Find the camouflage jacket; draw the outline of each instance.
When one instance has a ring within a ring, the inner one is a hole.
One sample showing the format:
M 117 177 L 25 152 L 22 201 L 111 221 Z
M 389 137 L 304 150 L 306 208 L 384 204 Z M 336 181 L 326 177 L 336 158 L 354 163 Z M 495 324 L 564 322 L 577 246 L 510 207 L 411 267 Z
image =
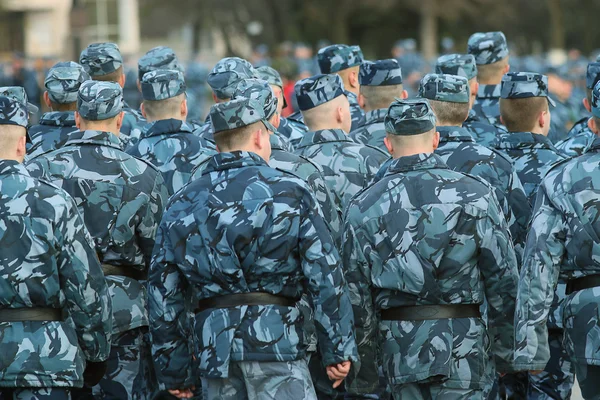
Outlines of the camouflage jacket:
M 380 349 L 384 373 L 393 384 L 443 381 L 447 387 L 481 389 L 493 381 L 493 368 L 489 352 L 493 352 L 499 372 L 512 371 L 514 351 L 514 330 L 512 318 L 507 317 L 514 315 L 518 276 L 515 256 L 507 226 L 492 189 L 483 180 L 450 170 L 438 156 L 431 154 L 418 154 L 394 160 L 382 179 L 351 199 L 345 214 L 342 259 L 354 309 L 361 368 L 353 373 L 347 385 L 353 391 L 369 393 L 377 383 L 376 350 Z M 380 321 L 379 310 L 410 305 L 465 304 L 482 304 L 485 298 L 488 305 L 489 326 L 480 318 L 413 321 Z
M 216 153 L 216 151 L 206 148 L 203 141 L 194 134 L 191 126 L 185 122 L 174 119 L 167 119 L 154 122 L 148 125 L 144 130 L 139 141 L 132 147 L 127 150 L 128 154 L 149 162 L 160 170 L 163 176 L 169 195 L 176 192 L 190 180 L 192 170 L 198 165 Z
M 376 147 L 387 153 L 387 149 L 384 143 L 384 139 L 386 136 L 386 132 L 384 124 L 384 120 L 387 113 L 388 109 L 379 109 L 370 111 L 365 114 L 365 124 L 357 130 L 353 131 L 349 135 L 355 142 Z
M 346 90 L 345 94 L 350 104 L 350 111 L 352 119 L 351 131 L 357 130 L 364 125 L 366 121 L 364 112 L 358 103 L 357 95 L 351 92 L 347 91 Z
M 555 145 L 558 150 L 568 157 L 576 157 L 586 152 L 591 147 L 597 136 L 589 129 L 588 124 L 589 117 L 586 117 L 577 122 L 569 132 L 566 138 Z
M 535 198 L 538 187 L 546 173 L 555 163 L 564 159 L 564 157 L 552 144 L 548 138 L 542 135 L 528 132 L 509 133 L 501 134 L 495 146 L 496 149 L 504 153 L 511 159 L 531 205 L 535 204 Z
M 556 165 L 547 173 L 540 186 L 526 247 L 524 264 L 521 273 L 515 320 L 517 325 L 516 338 L 517 345 L 516 362 L 521 369 L 535 370 L 544 368 L 550 357 L 546 321 L 553 298 L 553 289 L 560 278 L 565 280 L 584 276 L 600 274 L 600 229 L 599 220 L 600 200 L 597 194 L 600 189 L 600 183 L 597 172 L 600 167 L 600 139 L 597 139 L 586 153 L 579 157 L 566 160 Z M 598 305 L 600 301 L 600 292 L 594 288 L 575 292 L 567 297 L 563 305 L 564 343 L 569 358 L 575 362 L 591 365 L 600 365 Z
M 487 147 L 492 147 L 500 133 L 496 126 L 489 124 L 486 119 L 482 119 L 476 116 L 475 112 L 471 108 L 467 120 L 463 123 L 463 127 L 468 131 L 477 143 Z
M 210 160 L 201 177 L 188 185 L 170 199 L 157 235 L 156 245 L 149 276 L 149 310 L 154 362 L 159 382 L 167 388 L 180 388 L 187 384 L 185 371 L 191 371 L 194 356 L 200 365 L 192 374 L 212 378 L 228 378 L 230 361 L 286 361 L 304 358 L 302 319 L 298 308 L 272 305 L 208 309 L 196 314 L 194 326 L 195 353 L 191 355 L 188 349 L 186 302 L 188 294 L 194 301 L 235 293 L 265 292 L 297 299 L 307 290 L 315 306 L 315 319 L 321 354 L 326 365 L 356 358 L 352 311 L 338 253 L 313 195 L 305 182 L 289 174 L 273 169 L 256 154 L 246 152 L 218 153 Z
M 297 146 L 298 146 L 304 135 L 308 132 L 308 128 L 303 124 L 299 122 L 288 119 L 284 117 L 280 117 L 280 125 L 278 128 L 277 133 L 286 138 L 289 142 L 291 146 L 292 150 Z
M 138 135 L 143 127 L 146 123 L 145 119 L 139 110 L 135 110 L 130 107 L 125 103 L 124 112 L 125 113 L 122 126 L 120 132 L 130 137 L 134 140 L 139 138 Z M 136 130 L 135 128 L 140 128 Z
M 111 304 L 106 283 L 88 233 L 72 198 L 61 189 L 30 176 L 25 167 L 15 161 L 0 160 L 0 181 L 3 189 L 0 198 L 0 234 L 3 251 L 0 252 L 0 308 L 64 308 L 70 318 L 63 322 L 56 321 L 0 322 L 0 350 L 2 357 L 0 372 L 0 387 L 81 387 L 83 383 L 82 373 L 86 361 L 104 361 L 110 353 Z
M 494 188 L 496 197 L 506 218 L 516 251 L 517 258 L 520 264 L 526 239 L 528 225 L 531 217 L 531 210 L 522 185 L 510 159 L 499 152 L 488 148 L 476 143 L 470 135 L 464 128 L 456 127 L 445 127 L 441 126 L 437 128 L 441 137 L 439 147 L 435 152 L 449 167 L 455 171 L 476 176 L 482 178 Z
M 154 244 L 154 238 L 168 195 L 162 176 L 156 168 L 147 162 L 135 158 L 121 151 L 118 138 L 113 133 L 94 131 L 79 131 L 72 134 L 62 148 L 38 157 L 30 162 L 27 167 L 32 175 L 44 178 L 59 185 L 73 197 L 94 240 L 96 251 L 102 263 L 144 270 L 149 264 Z M 113 333 L 120 333 L 147 324 L 145 289 L 141 282 L 124 276 L 108 275 L 107 280 L 113 303 Z
M 573 126 L 575 116 L 573 111 L 568 104 L 561 102 L 555 95 L 553 98 L 556 106 L 551 109 L 552 118 L 551 119 L 551 128 L 548 137 L 552 143 L 557 143 L 567 138 L 568 137 L 568 133 Z
M 26 162 L 40 155 L 54 150 L 57 148 L 62 147 L 68 138 L 69 134 L 78 130 L 75 124 L 74 112 L 49 112 L 42 115 L 38 125 L 31 126 L 28 131 L 31 143 L 27 150 Z
M 499 102 L 501 94 L 501 85 L 486 85 L 480 84 L 476 100 L 473 106 L 474 113 L 483 121 L 487 121 L 492 125 L 500 124 L 500 117 Z
M 306 133 L 300 144 L 296 149 L 295 153 L 312 161 L 319 166 L 327 184 L 334 197 L 336 205 L 340 210 L 344 210 L 351 197 L 368 185 L 384 162 L 388 159 L 389 155 L 376 148 L 354 143 L 343 130 L 333 129 Z

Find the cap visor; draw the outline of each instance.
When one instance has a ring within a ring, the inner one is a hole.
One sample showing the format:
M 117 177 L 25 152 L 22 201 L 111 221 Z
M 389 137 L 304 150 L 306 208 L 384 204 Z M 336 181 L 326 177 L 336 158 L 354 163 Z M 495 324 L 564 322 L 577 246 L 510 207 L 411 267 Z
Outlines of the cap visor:
M 268 130 L 274 133 L 277 132 L 277 129 L 269 122 L 265 120 L 262 120 L 262 121 Z
M 556 103 L 555 102 L 552 98 L 548 96 L 547 98 L 549 103 L 552 107 L 556 107 Z
M 39 108 L 33 104 L 28 102 L 27 105 L 28 112 L 31 114 L 36 114 L 39 110 Z

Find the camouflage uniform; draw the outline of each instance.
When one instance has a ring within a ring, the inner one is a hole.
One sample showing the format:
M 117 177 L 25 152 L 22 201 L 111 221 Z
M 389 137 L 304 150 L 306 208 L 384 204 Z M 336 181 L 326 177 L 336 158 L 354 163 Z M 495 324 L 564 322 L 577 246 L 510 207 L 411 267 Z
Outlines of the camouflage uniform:
M 135 399 L 146 398 L 146 377 L 141 375 L 146 348 L 142 345 L 144 329 L 148 324 L 146 309 L 146 290 L 141 281 L 149 264 L 156 231 L 168 195 L 161 173 L 151 164 L 132 157 L 122 151 L 117 136 L 111 132 L 89 131 L 80 131 L 72 134 L 62 148 L 38 157 L 27 165 L 30 173 L 58 184 L 74 198 L 84 219 L 85 224 L 94 239 L 96 250 L 105 271 L 113 304 L 113 344 L 107 373 L 99 385 L 94 387 L 94 393 L 106 399 Z M 122 91 L 117 83 L 88 81 L 81 85 L 78 96 L 78 112 L 84 120 L 106 120 L 119 114 L 123 108 Z
M 0 350 L 2 357 L 0 372 L 0 395 L 7 399 L 69 398 L 68 388 L 82 387 L 84 383 L 84 367 L 104 362 L 109 354 L 111 326 L 111 303 L 106 284 L 88 234 L 73 199 L 64 191 L 52 185 L 32 177 L 17 160 L 0 160 L 0 180 L 2 187 L 0 210 L 2 249 L 0 267 L 0 307 L 2 312 L 20 309 L 25 312 L 38 308 L 40 314 L 51 308 L 64 309 L 67 320 L 31 320 L 24 314 L 21 319 L 10 320 L 0 313 Z M 15 99 L 2 96 L 0 100 L 0 125 L 18 125 L 26 128 L 28 123 L 26 106 Z
M 321 74 L 334 74 L 352 67 L 359 66 L 365 61 L 362 52 L 359 46 L 349 46 L 341 44 L 335 44 L 323 48 L 318 51 L 317 58 Z M 357 97 L 353 92 L 345 91 L 350 104 L 350 110 L 352 118 L 352 123 L 351 132 L 363 126 L 365 122 L 365 115 L 358 103 Z
M 147 161 L 159 169 L 163 176 L 170 196 L 190 181 L 192 169 L 216 153 L 216 151 L 204 147 L 202 140 L 195 135 L 191 127 L 185 121 L 171 118 L 152 122 L 144 130 L 138 142 L 128 149 L 127 153 L 137 158 Z M 142 93 L 144 101 L 160 102 L 186 93 L 186 87 L 182 72 L 175 70 L 157 70 L 145 74 L 141 82 Z
M 398 86 L 402 85 L 402 73 L 398 63 L 394 58 L 387 60 L 381 60 L 373 62 L 367 61 L 362 64 L 360 69 L 359 82 L 361 86 Z M 358 129 L 351 132 L 349 136 L 356 142 L 376 147 L 387 153 L 387 150 L 383 141 L 386 136 L 384 124 L 384 119 L 387 112 L 387 108 L 382 109 L 377 109 L 366 112 L 364 125 Z
M 221 306 L 197 304 L 192 341 L 187 338 L 186 296 L 191 295 L 195 302 L 231 294 L 262 292 L 297 300 L 306 288 L 315 305 L 315 320 L 323 362 L 327 365 L 357 359 L 353 331 L 353 322 L 347 290 L 336 249 L 311 190 L 305 182 L 289 174 L 273 169 L 257 154 L 241 151 L 215 154 L 200 177 L 171 198 L 159 229 L 149 277 L 149 310 L 154 357 L 159 383 L 169 389 L 189 387 L 191 376 L 200 374 L 205 398 L 254 398 L 316 399 L 306 365 L 301 315 L 297 307 L 271 304 Z M 260 122 L 270 130 L 272 126 L 266 119 L 263 108 L 256 100 L 240 97 L 229 102 L 213 105 L 210 115 L 217 133 Z M 190 345 L 195 346 L 192 354 L 189 350 Z
M 305 135 L 294 153 L 309 159 L 319 166 L 327 184 L 334 197 L 335 203 L 340 210 L 344 210 L 345 206 L 354 194 L 366 187 L 384 162 L 388 159 L 389 155 L 376 148 L 369 146 L 360 145 L 352 141 L 342 129 L 327 129 L 305 134 Z M 343 83 L 338 75 L 318 75 L 300 81 L 294 86 L 300 109 L 304 111 L 317 107 L 338 97 L 344 95 Z
M 468 53 L 474 56 L 477 65 L 486 65 L 498 62 L 509 56 L 509 53 L 505 35 L 501 32 L 488 32 L 486 33 L 475 33 L 469 38 L 468 45 Z M 500 85 L 488 85 L 480 84 L 476 101 L 473 108 L 477 116 L 493 125 L 500 125 L 500 119 L 499 102 L 501 91 Z
M 395 159 L 382 180 L 364 190 L 350 201 L 344 218 L 343 263 L 350 290 L 357 328 L 356 332 L 362 366 L 351 376 L 347 386 L 353 391 L 365 393 L 373 389 L 378 348 L 383 369 L 395 399 L 467 398 L 483 399 L 493 379 L 494 362 L 500 372 L 513 371 L 514 339 L 513 316 L 515 303 L 517 278 L 516 260 L 506 223 L 491 187 L 481 179 L 450 170 L 438 156 L 431 153 L 421 153 Z M 435 117 L 426 100 L 398 101 L 391 104 L 386 121 L 386 131 L 399 135 L 421 134 L 435 129 Z M 462 309 L 481 304 L 487 298 L 490 323 L 476 317 L 477 306 L 470 317 L 437 319 L 425 309 L 425 305 L 457 304 Z M 412 316 L 398 317 L 382 315 L 390 309 L 398 308 L 394 313 L 402 311 L 404 306 L 417 306 Z

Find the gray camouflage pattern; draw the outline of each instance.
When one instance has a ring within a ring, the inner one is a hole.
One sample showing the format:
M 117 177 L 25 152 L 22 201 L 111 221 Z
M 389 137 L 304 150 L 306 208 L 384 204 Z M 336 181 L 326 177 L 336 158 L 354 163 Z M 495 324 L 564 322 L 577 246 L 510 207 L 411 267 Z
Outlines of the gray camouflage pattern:
M 59 62 L 50 69 L 44 81 L 44 86 L 51 100 L 56 103 L 61 104 L 76 103 L 78 90 L 83 82 L 91 79 L 89 75 L 82 66 L 74 62 Z
M 255 100 L 262 105 L 265 117 L 265 119 L 269 120 L 276 114 L 278 107 L 278 100 L 268 82 L 260 79 L 244 79 L 239 82 L 233 95 L 233 98 L 242 97 Z
M 338 97 L 346 94 L 343 82 L 340 76 L 335 74 L 320 74 L 296 82 L 294 89 L 299 109 L 305 111 L 317 107 Z
M 474 56 L 477 65 L 485 65 L 498 62 L 507 57 L 509 53 L 506 38 L 503 32 L 479 32 L 472 34 L 468 41 L 468 53 Z
M 488 123 L 487 119 L 481 119 L 477 117 L 473 109 L 471 109 L 466 121 L 463 123 L 463 127 L 468 130 L 476 142 L 487 147 L 491 148 L 498 139 L 500 132 L 498 128 Z
M 259 78 L 258 72 L 248 61 L 237 57 L 227 57 L 218 62 L 208 75 L 207 82 L 211 87 L 217 98 L 224 100 L 231 99 L 236 88 L 239 82 L 243 79 Z
M 366 120 L 364 125 L 356 130 L 352 131 L 349 135 L 352 140 L 358 143 L 371 146 L 376 147 L 385 152 L 387 152 L 384 142 L 384 139 L 387 135 L 384 121 L 388 111 L 388 109 L 378 109 L 367 112 L 365 115 Z
M 546 97 L 551 105 L 555 105 L 554 101 L 548 96 L 548 77 L 545 75 L 528 72 L 509 72 L 503 76 L 501 86 L 501 98 L 508 99 L 516 99 L 536 97 Z
M 345 91 L 344 93 L 349 101 L 351 118 L 352 120 L 351 131 L 359 128 L 363 126 L 366 120 L 365 118 L 365 114 L 363 110 L 358 103 L 358 97 L 354 93 L 349 91 Z
M 283 82 L 280 75 L 278 71 L 273 68 L 269 66 L 263 66 L 256 69 L 257 75 L 258 73 L 258 78 L 268 82 L 271 85 L 277 86 L 283 89 Z
M 600 79 L 600 62 L 593 62 L 588 64 L 586 72 L 586 88 L 589 89 L 593 89 L 596 85 Z
M 277 132 L 288 140 L 292 149 L 296 148 L 299 144 L 303 137 L 309 130 L 303 123 L 283 117 L 280 117 L 280 124 L 277 130 Z
M 79 62 L 90 76 L 94 77 L 106 75 L 116 71 L 123 66 L 123 59 L 118 45 L 114 43 L 95 43 L 90 45 L 80 54 Z
M 384 121 L 386 132 L 393 135 L 404 135 L 408 136 L 422 134 L 430 131 L 436 127 L 436 117 L 428 101 L 425 99 L 401 100 L 397 99 L 390 105 Z
M 72 111 L 66 112 L 51 112 L 43 114 L 38 124 L 29 128 L 28 132 L 31 142 L 30 146 L 27 149 L 26 162 L 30 161 L 38 156 L 52 151 L 63 146 L 67 141 L 71 133 L 79 131 L 75 124 L 75 117 Z
M 396 59 L 385 59 L 387 60 L 367 61 L 363 62 L 360 67 L 359 80 L 360 85 L 369 86 L 379 86 L 400 85 L 403 83 L 401 67 Z
M 359 46 L 350 46 L 342 44 L 335 44 L 320 49 L 317 54 L 317 59 L 321 73 L 322 74 L 332 74 L 349 68 L 355 66 L 360 65 L 364 62 L 364 57 L 362 51 Z
M 427 74 L 421 81 L 419 88 L 419 97 L 431 100 L 446 102 L 461 103 L 469 103 L 470 99 L 470 94 L 469 83 L 467 78 L 455 75 L 435 74 Z
M 0 125 L 16 125 L 24 127 L 28 127 L 28 112 L 25 106 L 14 98 L 4 95 L 0 95 Z
M 122 88 L 116 82 L 92 81 L 87 81 L 81 84 L 78 94 L 77 101 L 77 109 L 82 118 L 92 121 L 101 120 L 105 120 L 116 116 L 123 111 L 124 104 Z
M 477 77 L 477 65 L 475 61 L 475 57 L 471 54 L 447 54 L 438 58 L 436 63 L 435 70 L 436 74 L 444 74 L 461 76 L 466 78 L 469 80 L 473 79 Z
M 143 100 L 156 101 L 166 100 L 180 95 L 186 92 L 186 85 L 183 73 L 177 70 L 157 70 L 146 73 L 141 80 L 141 87 Z
M 275 132 L 276 128 L 271 123 L 267 121 L 262 105 L 256 100 L 243 97 L 239 97 L 227 102 L 215 104 L 211 107 L 210 114 L 211 123 L 213 128 L 213 134 L 218 134 L 219 132 L 232 130 L 253 124 L 261 121 L 270 132 Z
M 488 85 L 480 84 L 476 99 L 473 108 L 476 115 L 478 117 L 483 121 L 487 121 L 490 125 L 501 125 L 500 118 L 500 113 L 499 102 L 501 95 L 501 85 Z
M 170 47 L 164 46 L 159 46 L 150 50 L 138 60 L 138 78 L 141 83 L 144 75 L 149 72 L 157 70 L 177 70 L 183 73 L 185 70 L 183 66 L 179 61 L 174 51 Z
M 555 147 L 563 154 L 568 157 L 576 157 L 586 152 L 591 146 L 596 138 L 596 135 L 589 129 L 588 124 L 589 117 L 585 117 L 577 122 L 575 124 L 568 133 L 566 138 L 555 144 Z
M 5 86 L 0 88 L 0 96 L 10 97 L 16 100 L 24 106 L 27 110 L 29 114 L 36 113 L 39 111 L 38 107 L 28 101 L 28 97 L 24 87 L 18 86 Z

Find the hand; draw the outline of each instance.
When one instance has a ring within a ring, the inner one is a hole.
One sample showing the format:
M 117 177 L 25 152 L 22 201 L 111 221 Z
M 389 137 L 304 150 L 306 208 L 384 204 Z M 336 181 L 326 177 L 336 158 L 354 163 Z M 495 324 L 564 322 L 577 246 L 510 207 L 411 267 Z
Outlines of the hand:
M 344 361 L 344 362 L 327 366 L 326 369 L 328 376 L 330 380 L 334 381 L 333 388 L 336 388 L 341 385 L 342 382 L 349 372 L 350 371 L 351 363 L 350 361 Z
M 169 393 L 173 396 L 177 398 L 192 398 L 194 395 L 192 391 L 196 389 L 193 386 L 192 388 L 173 390 L 168 390 Z

